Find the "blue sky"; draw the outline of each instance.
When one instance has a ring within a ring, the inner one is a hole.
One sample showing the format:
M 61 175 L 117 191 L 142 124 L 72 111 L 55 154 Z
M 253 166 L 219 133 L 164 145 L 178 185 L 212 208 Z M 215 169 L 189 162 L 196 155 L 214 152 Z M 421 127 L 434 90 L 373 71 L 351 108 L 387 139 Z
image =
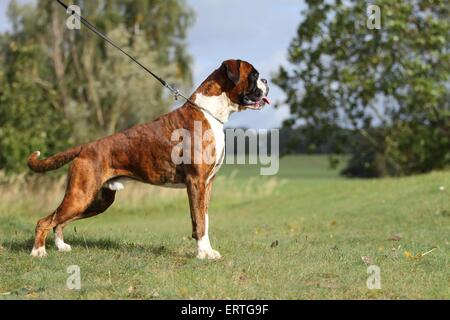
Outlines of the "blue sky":
M 259 71 L 261 75 L 269 79 L 272 73 L 277 70 L 280 65 L 287 65 L 286 58 L 288 45 L 295 35 L 301 17 L 300 12 L 305 6 L 300 0 L 186 0 L 196 13 L 196 21 L 189 33 L 189 50 L 194 59 L 194 81 L 196 85 L 200 84 L 210 72 L 219 66 L 222 61 L 231 58 L 237 58 L 251 62 Z M 233 115 L 228 126 L 242 126 L 254 128 L 272 128 L 279 127 L 284 119 L 288 116 L 289 112 L 287 106 L 276 110 L 272 107 L 267 107 L 262 111 L 248 111 Z M 0 0 L 0 32 L 9 29 L 6 13 L 9 0 Z M 270 96 L 274 102 L 283 100 L 283 93 L 272 84 Z

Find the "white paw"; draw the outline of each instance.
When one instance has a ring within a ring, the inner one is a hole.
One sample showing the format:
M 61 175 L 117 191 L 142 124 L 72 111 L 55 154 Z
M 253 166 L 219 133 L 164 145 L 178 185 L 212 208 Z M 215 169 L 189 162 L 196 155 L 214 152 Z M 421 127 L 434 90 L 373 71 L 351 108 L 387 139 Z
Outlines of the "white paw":
M 61 239 L 57 238 L 55 240 L 55 244 L 58 250 L 58 251 L 63 252 L 67 252 L 71 251 L 71 246 L 65 243 Z
M 63 252 L 70 252 L 71 250 L 71 246 L 65 243 L 63 243 L 57 246 L 58 251 Z
M 220 253 L 218 251 L 211 249 L 207 250 L 199 250 L 198 253 L 197 258 L 201 260 L 207 259 L 212 260 L 220 259 L 221 257 Z
M 45 247 L 42 247 L 38 248 L 33 248 L 32 253 L 31 251 L 31 255 L 32 257 L 41 258 L 46 257 L 47 255 Z

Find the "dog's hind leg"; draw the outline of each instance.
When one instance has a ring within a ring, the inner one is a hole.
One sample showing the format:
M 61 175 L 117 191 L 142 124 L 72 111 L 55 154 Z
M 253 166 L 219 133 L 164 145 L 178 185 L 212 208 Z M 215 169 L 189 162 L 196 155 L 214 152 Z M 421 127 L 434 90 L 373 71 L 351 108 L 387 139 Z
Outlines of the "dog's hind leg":
M 46 237 L 51 230 L 63 223 L 81 215 L 90 205 L 93 201 L 95 196 L 101 188 L 101 182 L 91 178 L 94 174 L 94 169 L 83 161 L 79 161 L 75 160 L 70 170 L 67 190 L 62 202 L 55 212 L 44 218 L 38 221 L 35 233 L 35 241 L 31 255 L 35 257 L 43 257 L 46 255 L 45 244 Z
M 89 218 L 95 216 L 104 212 L 114 203 L 116 191 L 103 188 L 97 195 L 94 201 L 90 205 L 83 213 L 78 216 L 66 221 L 60 223 L 54 228 L 55 238 L 55 244 L 58 250 L 63 252 L 71 250 L 71 246 L 64 242 L 63 230 L 65 226 L 69 223 L 73 221 L 78 220 Z

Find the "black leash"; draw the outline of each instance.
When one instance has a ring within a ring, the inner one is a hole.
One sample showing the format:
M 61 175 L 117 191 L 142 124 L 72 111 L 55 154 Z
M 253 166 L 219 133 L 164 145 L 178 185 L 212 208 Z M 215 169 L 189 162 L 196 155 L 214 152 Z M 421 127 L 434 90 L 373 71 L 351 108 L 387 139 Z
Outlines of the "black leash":
M 101 32 L 86 19 L 72 10 L 64 3 L 60 0 L 56 0 L 60 5 L 64 7 L 69 14 L 74 16 L 78 19 L 90 30 L 98 36 L 118 50 L 126 56 L 152 76 L 165 87 L 173 93 L 176 101 L 180 97 L 182 98 L 194 106 L 200 109 L 205 111 L 218 121 L 223 124 L 225 123 L 219 119 L 215 116 L 208 110 L 198 105 L 192 101 L 184 95 L 176 88 L 168 83 L 141 63 L 135 58 L 124 50 L 112 40 Z

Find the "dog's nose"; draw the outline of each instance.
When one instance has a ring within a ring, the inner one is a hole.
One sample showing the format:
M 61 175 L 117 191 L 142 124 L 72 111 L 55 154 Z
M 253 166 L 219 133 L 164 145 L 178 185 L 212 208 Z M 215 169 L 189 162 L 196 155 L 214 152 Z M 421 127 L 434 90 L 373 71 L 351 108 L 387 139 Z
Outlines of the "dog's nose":
M 268 80 L 266 79 L 261 79 L 261 81 L 262 81 L 266 88 L 266 97 L 269 93 L 270 89 L 269 90 Z

